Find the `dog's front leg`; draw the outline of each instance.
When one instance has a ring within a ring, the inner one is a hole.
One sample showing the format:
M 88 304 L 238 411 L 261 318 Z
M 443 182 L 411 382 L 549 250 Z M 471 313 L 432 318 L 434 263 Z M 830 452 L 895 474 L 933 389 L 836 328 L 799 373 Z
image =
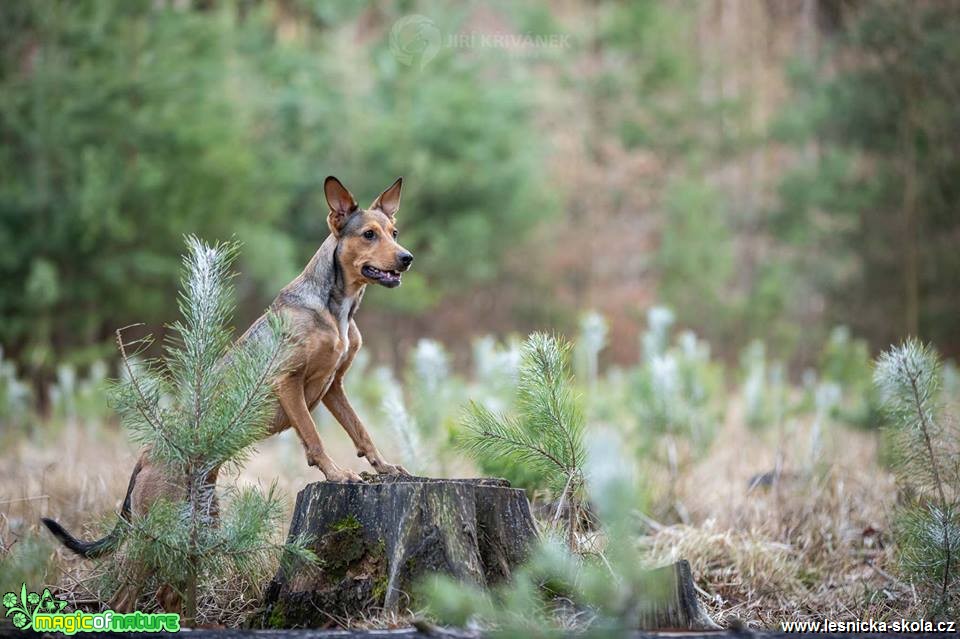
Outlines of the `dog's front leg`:
M 362 481 L 361 477 L 352 470 L 339 467 L 327 454 L 317 432 L 315 424 L 305 401 L 302 376 L 297 375 L 286 375 L 277 382 L 277 394 L 279 402 L 289 421 L 298 434 L 306 451 L 307 460 L 309 465 L 318 467 L 329 481 Z
M 374 444 L 368 432 L 349 402 L 342 385 L 342 380 L 338 377 L 333 382 L 323 398 L 324 404 L 346 431 L 356 446 L 358 456 L 365 457 L 378 473 L 390 475 L 410 475 L 402 466 L 386 462 Z

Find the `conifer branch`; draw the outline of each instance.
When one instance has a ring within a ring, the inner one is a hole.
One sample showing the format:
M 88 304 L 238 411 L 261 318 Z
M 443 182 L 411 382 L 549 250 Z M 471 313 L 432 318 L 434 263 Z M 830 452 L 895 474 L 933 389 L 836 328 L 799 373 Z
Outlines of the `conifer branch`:
M 141 324 L 134 324 L 116 330 L 116 340 L 123 364 L 130 378 L 130 383 L 135 390 L 140 400 L 137 404 L 141 415 L 154 429 L 159 437 L 169 446 L 181 454 L 185 454 L 182 448 L 169 438 L 163 425 L 163 420 L 159 415 L 155 415 L 149 410 L 151 405 L 141 387 L 129 359 L 122 336 L 122 331 Z
M 469 402 L 463 421 L 466 433 L 460 439 L 460 446 L 479 459 L 509 459 L 518 464 L 531 464 L 543 469 L 554 488 L 559 488 L 556 521 L 566 504 L 569 516 L 567 523 L 568 543 L 572 551 L 575 544 L 575 529 L 581 508 L 579 493 L 582 486 L 583 438 L 584 414 L 572 389 L 573 381 L 569 369 L 569 344 L 557 338 L 534 332 L 521 347 L 517 415 L 513 417 L 493 413 L 478 403 Z

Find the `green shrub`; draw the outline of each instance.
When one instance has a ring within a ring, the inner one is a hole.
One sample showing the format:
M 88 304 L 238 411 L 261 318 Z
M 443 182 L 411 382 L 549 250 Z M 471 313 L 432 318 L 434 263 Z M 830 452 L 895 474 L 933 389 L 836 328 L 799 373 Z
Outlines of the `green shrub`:
M 6 424 L 9 431 L 19 430 L 25 427 L 31 420 L 33 395 L 29 384 L 18 377 L 16 363 L 9 359 L 4 358 L 4 351 L 0 346 L 0 422 Z
M 600 314 L 594 311 L 589 311 L 581 315 L 579 326 L 579 333 L 574 352 L 575 369 L 578 376 L 584 386 L 591 391 L 595 388 L 599 374 L 599 355 L 606 345 L 609 327 L 605 318 Z
M 508 410 L 512 407 L 514 403 L 521 359 L 521 343 L 515 338 L 508 339 L 501 344 L 492 336 L 484 336 L 474 340 L 472 344 L 472 358 L 473 378 L 469 390 L 471 397 L 494 412 Z
M 46 536 L 41 536 L 34 534 L 26 534 L 18 539 L 8 548 L 0 548 L 0 592 L 18 592 L 24 583 L 29 587 L 49 583 L 54 569 L 54 549 Z
M 756 429 L 780 426 L 787 412 L 787 392 L 784 367 L 780 362 L 767 362 L 765 344 L 760 340 L 753 340 L 742 353 L 740 359 L 742 371 L 742 390 L 745 419 L 749 427 Z

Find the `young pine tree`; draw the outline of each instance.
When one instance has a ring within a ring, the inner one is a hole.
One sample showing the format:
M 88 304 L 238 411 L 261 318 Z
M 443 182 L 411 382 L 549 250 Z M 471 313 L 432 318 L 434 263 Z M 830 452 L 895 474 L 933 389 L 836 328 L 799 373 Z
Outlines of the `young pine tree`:
M 534 549 L 528 562 L 506 583 L 487 590 L 458 583 L 447 577 L 436 577 L 426 580 L 421 586 L 429 613 L 442 623 L 456 626 L 479 625 L 484 636 L 507 639 L 518 638 L 554 639 L 575 636 L 585 639 L 633 636 L 656 615 L 661 619 L 676 601 L 676 588 L 668 573 L 650 570 L 649 559 L 638 543 L 639 526 L 636 515 L 645 501 L 634 460 L 628 456 L 629 446 L 614 433 L 601 431 L 591 437 L 585 459 L 585 489 L 596 508 L 605 539 L 602 555 L 578 555 L 568 552 L 554 540 L 546 538 Z M 709 628 L 714 624 L 705 615 L 692 620 Z
M 903 567 L 931 597 L 930 613 L 946 616 L 956 613 L 960 596 L 960 433 L 951 418 L 945 414 L 940 392 L 941 380 L 940 363 L 935 350 L 913 339 L 882 354 L 876 365 L 874 381 L 888 413 L 894 450 L 894 463 L 907 497 L 901 505 L 896 532 Z
M 568 544 L 574 550 L 576 529 L 582 506 L 584 449 L 583 436 L 585 421 L 582 407 L 574 392 L 569 366 L 570 343 L 542 333 L 534 333 L 522 344 L 519 374 L 516 415 L 495 414 L 481 404 L 470 402 L 463 421 L 466 431 L 460 442 L 466 450 L 479 459 L 509 459 L 519 465 L 529 465 L 540 471 L 560 496 L 555 522 L 566 507 Z
M 181 499 L 158 501 L 145 517 L 134 519 L 126 529 L 124 550 L 117 557 L 119 574 L 126 565 L 143 566 L 181 594 L 186 624 L 196 623 L 200 595 L 207 580 L 230 574 L 262 574 L 265 565 L 282 551 L 310 560 L 301 543 L 283 546 L 273 541 L 281 525 L 282 507 L 272 488 L 266 495 L 255 489 L 232 489 L 221 507 L 215 484 L 218 469 L 241 464 L 263 436 L 273 410 L 272 380 L 283 367 L 285 349 L 281 322 L 273 316 L 245 340 L 233 345 L 229 324 L 233 310 L 230 266 L 237 254 L 236 243 L 210 245 L 189 236 L 178 308 L 183 318 L 174 324 L 160 359 L 141 359 L 130 353 L 118 330 L 118 342 L 126 375 L 113 386 L 113 402 L 133 440 L 147 448 L 154 462 L 162 467 L 171 484 L 181 488 Z

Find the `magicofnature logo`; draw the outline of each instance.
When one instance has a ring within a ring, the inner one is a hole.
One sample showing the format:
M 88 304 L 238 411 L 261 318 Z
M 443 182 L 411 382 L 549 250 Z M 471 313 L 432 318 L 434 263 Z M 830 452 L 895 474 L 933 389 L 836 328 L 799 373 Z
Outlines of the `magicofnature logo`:
M 9 592 L 3 595 L 2 603 L 6 609 L 6 617 L 10 617 L 14 627 L 23 630 L 33 630 L 37 632 L 59 632 L 69 635 L 84 631 L 117 632 L 176 632 L 180 630 L 180 618 L 178 614 L 168 613 L 155 614 L 136 612 L 126 614 L 116 613 L 111 610 L 97 613 L 89 613 L 79 610 L 72 613 L 63 612 L 68 602 L 54 597 L 47 588 L 42 593 L 28 592 L 24 583 L 19 593 Z

